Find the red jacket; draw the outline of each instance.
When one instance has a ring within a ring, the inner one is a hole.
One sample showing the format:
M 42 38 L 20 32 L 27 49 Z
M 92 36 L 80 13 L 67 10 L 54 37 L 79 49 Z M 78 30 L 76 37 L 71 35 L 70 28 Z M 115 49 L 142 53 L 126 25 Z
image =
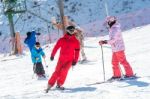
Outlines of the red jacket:
M 79 41 L 76 39 L 75 35 L 70 36 L 66 34 L 61 38 L 59 39 L 54 47 L 52 52 L 51 55 L 53 57 L 54 57 L 58 49 L 60 48 L 60 54 L 59 59 L 62 60 L 68 60 L 77 62 L 78 60 L 79 55 L 80 47 Z

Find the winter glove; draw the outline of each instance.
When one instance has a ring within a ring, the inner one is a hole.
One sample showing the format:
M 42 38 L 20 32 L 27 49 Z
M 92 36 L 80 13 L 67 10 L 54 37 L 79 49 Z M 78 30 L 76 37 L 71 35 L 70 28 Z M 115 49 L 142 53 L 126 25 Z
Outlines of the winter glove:
M 41 33 L 36 33 L 36 35 L 41 35 Z
M 39 58 L 34 58 L 37 60 L 35 61 L 39 60 Z
M 76 62 L 74 60 L 72 63 L 72 66 L 75 66 L 76 64 Z
M 53 61 L 54 59 L 53 55 L 52 57 L 51 55 L 50 60 Z
M 103 40 L 99 41 L 99 43 L 100 45 L 107 44 L 107 40 Z

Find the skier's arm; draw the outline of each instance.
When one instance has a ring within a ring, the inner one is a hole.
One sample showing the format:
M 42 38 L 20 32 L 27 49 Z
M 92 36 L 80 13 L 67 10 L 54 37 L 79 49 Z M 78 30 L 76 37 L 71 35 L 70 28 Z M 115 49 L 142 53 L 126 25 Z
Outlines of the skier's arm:
M 28 44 L 28 40 L 27 37 L 24 41 L 25 44 Z
M 35 37 L 37 34 L 38 36 L 41 35 L 41 33 L 37 33 L 34 31 L 31 32 L 31 37 Z
M 41 53 L 41 54 L 44 59 L 45 56 L 45 54 L 42 48 Z
M 51 55 L 51 57 L 54 57 L 58 49 L 60 48 L 61 44 L 61 39 L 59 39 L 53 49 Z
M 37 32 L 33 31 L 31 33 L 31 37 L 35 37 L 36 33 Z
M 75 56 L 73 61 L 76 62 L 78 61 L 80 49 L 80 45 L 78 41 L 76 48 L 75 49 Z

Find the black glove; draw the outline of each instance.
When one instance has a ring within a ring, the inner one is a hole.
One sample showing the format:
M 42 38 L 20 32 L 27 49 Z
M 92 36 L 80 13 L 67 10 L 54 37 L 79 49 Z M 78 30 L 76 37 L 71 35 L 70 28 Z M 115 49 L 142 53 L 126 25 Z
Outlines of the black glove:
M 72 66 L 75 66 L 76 64 L 76 62 L 74 60 L 72 63 Z
M 41 33 L 36 33 L 36 35 L 41 35 Z
M 100 45 L 105 44 L 107 44 L 107 40 L 103 40 L 99 41 L 99 43 Z
M 51 55 L 50 60 L 53 61 L 54 59 L 53 55 L 52 57 Z

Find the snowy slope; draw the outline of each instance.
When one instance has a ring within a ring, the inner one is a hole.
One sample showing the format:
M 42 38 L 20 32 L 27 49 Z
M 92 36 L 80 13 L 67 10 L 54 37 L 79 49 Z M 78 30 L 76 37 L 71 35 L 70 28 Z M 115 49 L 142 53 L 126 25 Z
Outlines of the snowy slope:
M 109 83 L 98 85 L 92 85 L 90 86 L 88 85 L 98 81 L 103 81 L 102 63 L 101 58 L 101 50 L 98 44 L 99 39 L 105 39 L 108 37 L 96 37 L 86 38 L 85 43 L 85 51 L 90 62 L 86 64 L 77 64 L 75 68 L 70 69 L 67 79 L 64 86 L 68 89 L 64 91 L 53 90 L 46 94 L 43 91 L 47 84 L 47 80 L 40 80 L 32 79 L 32 65 L 28 51 L 25 56 L 19 57 L 14 56 L 8 57 L 4 57 L 0 54 L 0 99 L 148 99 L 150 96 L 150 79 L 149 68 L 150 64 L 149 60 L 150 52 L 150 38 L 149 40 L 150 34 L 150 25 L 140 27 L 129 30 L 123 33 L 124 38 L 126 46 L 126 53 L 128 61 L 130 62 L 132 66 L 134 71 L 140 78 L 136 80 L 117 82 Z M 106 74 L 106 79 L 112 76 L 111 63 L 111 51 L 110 46 L 103 46 Z M 49 67 L 48 69 L 50 77 L 54 70 L 57 61 L 57 57 L 54 58 L 56 59 L 52 62 L 49 61 L 49 56 L 51 51 L 53 47 L 53 44 L 46 48 L 45 47 L 45 51 L 47 56 L 46 60 Z M 7 61 L 4 59 L 11 59 Z

